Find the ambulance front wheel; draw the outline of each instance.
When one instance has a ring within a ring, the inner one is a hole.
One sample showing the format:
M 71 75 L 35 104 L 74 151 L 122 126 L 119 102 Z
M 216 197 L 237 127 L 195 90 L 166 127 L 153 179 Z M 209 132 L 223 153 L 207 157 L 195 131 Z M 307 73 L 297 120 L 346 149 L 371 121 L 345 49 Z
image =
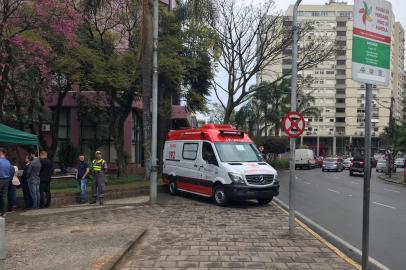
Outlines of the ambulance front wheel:
M 258 202 L 263 205 L 269 204 L 272 200 L 273 199 L 272 197 L 270 198 L 257 199 Z
M 224 206 L 228 204 L 228 198 L 224 188 L 220 183 L 219 185 L 215 186 L 214 189 L 213 199 L 216 204 L 220 206 Z
M 170 180 L 169 187 L 169 193 L 172 195 L 176 195 L 177 193 L 177 188 L 176 183 L 173 179 L 171 182 Z

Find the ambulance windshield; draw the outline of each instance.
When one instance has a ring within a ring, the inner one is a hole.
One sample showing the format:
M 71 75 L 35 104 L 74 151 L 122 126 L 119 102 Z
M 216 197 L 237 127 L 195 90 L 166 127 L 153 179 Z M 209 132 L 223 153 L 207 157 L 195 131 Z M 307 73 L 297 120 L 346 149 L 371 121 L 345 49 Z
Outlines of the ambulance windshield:
M 258 151 L 253 145 L 248 143 L 234 142 L 220 142 L 215 144 L 216 148 L 219 156 L 222 162 L 258 162 L 263 161 L 261 154 Z

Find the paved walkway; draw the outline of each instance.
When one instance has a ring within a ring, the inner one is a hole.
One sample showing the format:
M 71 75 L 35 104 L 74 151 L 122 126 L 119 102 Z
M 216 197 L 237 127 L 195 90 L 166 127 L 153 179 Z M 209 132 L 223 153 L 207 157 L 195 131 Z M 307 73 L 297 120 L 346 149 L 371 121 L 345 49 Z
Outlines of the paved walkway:
M 64 249 L 64 244 L 67 240 L 76 241 L 81 238 L 90 238 L 95 231 L 80 231 L 84 228 L 95 230 L 108 230 L 117 233 L 132 229 L 134 233 L 146 227 L 147 232 L 116 268 L 124 270 L 147 269 L 324 269 L 355 269 L 301 227 L 297 227 L 297 236 L 292 239 L 288 236 L 287 215 L 273 205 L 261 206 L 253 202 L 248 202 L 227 208 L 217 207 L 208 200 L 186 196 L 172 197 L 161 193 L 159 205 L 151 206 L 132 201 L 123 201 L 101 207 L 86 207 L 73 211 L 68 207 L 69 211 L 31 216 L 17 214 L 6 217 L 11 256 L 6 261 L 3 269 L 99 269 L 107 259 L 103 257 L 114 251 L 114 245 L 121 245 L 114 242 L 114 233 L 103 240 L 112 248 L 98 248 L 102 242 L 98 241 L 95 245 L 78 242 L 73 244 L 70 248 Z M 73 263 L 84 259 L 91 251 L 101 249 L 98 261 L 81 268 Z M 60 232 L 63 237 L 56 233 L 48 234 L 47 231 Z M 117 234 L 117 238 L 125 237 L 125 234 Z M 63 252 L 56 252 L 59 248 Z

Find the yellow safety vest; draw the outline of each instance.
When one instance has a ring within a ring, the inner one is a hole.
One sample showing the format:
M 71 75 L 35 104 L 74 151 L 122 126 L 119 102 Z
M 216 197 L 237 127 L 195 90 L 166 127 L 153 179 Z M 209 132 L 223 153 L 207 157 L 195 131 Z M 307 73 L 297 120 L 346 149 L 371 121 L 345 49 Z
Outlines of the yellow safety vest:
M 98 160 L 100 161 L 94 160 L 93 159 L 92 166 L 92 171 L 95 172 L 100 172 L 104 170 L 104 166 L 105 162 L 103 159 Z

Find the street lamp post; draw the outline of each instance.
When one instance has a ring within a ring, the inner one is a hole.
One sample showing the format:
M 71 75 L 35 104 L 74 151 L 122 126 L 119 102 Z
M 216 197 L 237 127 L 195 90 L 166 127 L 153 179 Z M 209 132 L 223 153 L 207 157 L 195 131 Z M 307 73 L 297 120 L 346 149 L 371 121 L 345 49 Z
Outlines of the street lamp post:
M 296 111 L 297 71 L 298 49 L 298 32 L 297 11 L 300 4 L 302 0 L 297 0 L 294 6 L 293 11 L 293 33 L 292 56 L 292 67 L 291 90 L 291 113 Z M 289 234 L 294 237 L 295 219 L 295 213 L 294 215 L 295 207 L 295 153 L 296 143 L 295 138 L 290 138 L 290 168 L 289 191 Z
M 151 164 L 150 187 L 150 204 L 155 204 L 157 200 L 157 176 L 158 172 L 157 159 L 157 136 L 158 96 L 158 29 L 159 15 L 158 11 L 159 5 L 159 0 L 154 0 L 153 11 L 153 57 L 152 92 L 152 123 L 151 146 Z

